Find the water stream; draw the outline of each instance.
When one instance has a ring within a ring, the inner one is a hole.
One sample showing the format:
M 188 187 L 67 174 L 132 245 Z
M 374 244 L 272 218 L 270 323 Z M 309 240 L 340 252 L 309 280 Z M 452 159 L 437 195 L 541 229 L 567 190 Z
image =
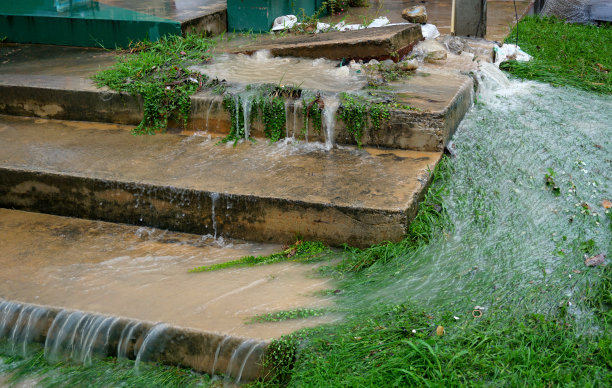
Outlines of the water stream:
M 358 285 L 347 294 L 347 304 L 353 308 L 365 308 L 376 303 L 402 303 L 409 300 L 432 311 L 452 311 L 460 320 L 470 316 L 475 306 L 485 307 L 485 314 L 524 315 L 530 313 L 553 314 L 561 309 L 576 316 L 589 330 L 590 312 L 584 306 L 585 289 L 597 277 L 598 270 L 584 266 L 585 257 L 612 251 L 609 210 L 603 208 L 602 201 L 612 197 L 612 97 L 596 95 L 573 89 L 507 79 L 496 69 L 487 67 L 479 74 L 481 92 L 474 107 L 466 115 L 450 144 L 453 172 L 445 187 L 444 205 L 449 214 L 451 227 L 443 236 L 416 252 L 402 252 L 392 262 L 379 265 L 367 273 L 367 283 Z M 546 176 L 552 174 L 560 191 L 558 196 L 546 185 Z

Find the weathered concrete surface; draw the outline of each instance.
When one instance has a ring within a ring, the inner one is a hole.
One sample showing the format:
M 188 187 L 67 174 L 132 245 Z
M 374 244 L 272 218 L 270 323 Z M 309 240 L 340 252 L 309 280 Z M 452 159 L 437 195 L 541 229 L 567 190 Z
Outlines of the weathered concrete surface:
M 291 242 L 297 235 L 335 245 L 346 243 L 357 246 L 368 246 L 379 241 L 400 241 L 417 209 L 418 201 L 429 181 L 429 170 L 435 167 L 441 154 L 409 151 L 390 151 L 378 149 L 317 151 L 307 145 L 295 146 L 244 143 L 236 147 L 215 145 L 218 139 L 164 135 L 135 137 L 125 130 L 96 130 L 77 122 L 61 122 L 4 116 L 0 121 L 0 206 L 63 215 L 159 227 L 173 230 L 203 234 L 207 233 L 265 242 Z
M 240 381 L 247 382 L 266 377 L 262 361 L 269 342 L 206 332 L 174 326 L 166 326 L 158 337 L 152 339 L 146 350 L 146 357 L 141 361 L 153 361 L 166 364 L 191 368 L 198 372 L 223 374 L 236 378 L 240 377 Z M 108 341 L 105 333 L 96 337 L 91 345 L 97 356 L 106 356 L 117 357 L 118 347 L 126 330 L 132 330 L 132 334 L 122 346 L 126 348 L 126 356 L 131 359 L 135 359 L 137 354 L 149 332 L 157 325 L 152 322 L 99 314 L 88 311 L 14 301 L 9 301 L 18 304 L 18 313 L 24 311 L 22 323 L 28 323 L 34 309 L 40 312 L 30 327 L 30 343 L 44 346 L 48 338 L 52 342 L 58 335 L 57 324 L 53 328 L 53 322 L 56 318 L 60 323 L 63 316 L 71 314 L 81 314 L 93 320 L 97 318 L 110 320 L 117 318 L 112 325 L 108 327 Z M 0 313 L 6 327 L 13 328 L 18 322 L 18 314 L 5 314 Z M 86 341 L 83 337 L 84 332 L 74 331 L 74 344 Z
M 487 0 L 456 0 L 455 23 L 455 35 L 460 36 L 485 37 L 487 26 Z
M 233 52 L 250 53 L 264 49 L 270 50 L 274 56 L 286 56 L 337 59 L 377 59 L 398 58 L 409 52 L 414 44 L 422 39 L 421 29 L 420 25 L 401 25 L 342 32 L 337 31 L 318 34 L 288 36 L 275 39 L 270 39 L 264 42 L 255 42 L 230 51 Z
M 189 273 L 189 269 L 254 255 L 266 255 L 282 249 L 279 245 L 251 243 L 234 240 L 216 241 L 210 236 L 193 235 L 141 227 L 4 209 L 0 209 L 0 286 L 0 299 L 13 300 L 67 308 L 166 324 L 212 333 L 267 340 L 307 327 L 329 321 L 332 317 L 323 317 L 267 323 L 245 324 L 255 315 L 297 308 L 316 308 L 329 306 L 331 300 L 315 296 L 315 292 L 334 287 L 329 279 L 312 276 L 315 266 L 288 262 L 265 266 L 227 269 L 213 272 Z
M 2 48 L 0 58 L 7 62 L 0 66 L 0 113 L 53 119 L 94 121 L 133 125 L 137 125 L 142 117 L 142 99 L 125 94 L 96 88 L 88 77 L 98 69 L 110 65 L 114 60 L 114 56 L 103 51 L 86 49 L 23 46 Z M 406 90 L 415 91 L 416 98 L 402 97 L 401 102 L 420 109 L 419 111 L 397 109 L 391 110 L 391 126 L 378 130 L 366 128 L 362 141 L 364 145 L 427 151 L 441 151 L 445 145 L 444 141 L 455 128 L 469 107 L 469 99 L 472 82 L 469 77 L 456 74 L 447 74 L 427 77 L 421 72 L 414 77 L 397 83 L 393 87 L 402 93 Z M 203 91 L 191 97 L 192 107 L 187 127 L 187 131 L 206 131 L 219 134 L 228 134 L 230 126 L 230 116 L 223 110 L 221 97 L 208 91 Z M 303 121 L 302 110 L 293 108 L 293 101 L 289 105 L 287 132 L 289 136 L 300 133 Z M 341 121 L 336 121 L 335 141 L 340 144 L 356 144 L 355 140 L 348 132 Z M 308 140 L 324 140 L 324 136 L 309 127 Z M 262 123 L 255 123 L 252 136 L 263 137 Z

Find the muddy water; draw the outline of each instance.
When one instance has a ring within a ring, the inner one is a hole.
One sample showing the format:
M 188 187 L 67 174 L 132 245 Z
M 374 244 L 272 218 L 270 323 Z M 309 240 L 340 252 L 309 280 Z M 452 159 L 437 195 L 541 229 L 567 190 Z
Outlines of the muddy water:
M 328 306 L 329 301 L 312 296 L 316 291 L 332 287 L 327 280 L 311 276 L 312 267 L 293 263 L 192 274 L 186 272 L 192 268 L 239 258 L 248 255 L 266 255 L 278 250 L 280 246 L 224 240 L 215 240 L 211 237 L 168 232 L 150 228 L 143 228 L 0 209 L 0 298 L 44 305 L 48 305 L 157 322 L 215 332 L 265 339 L 279 336 L 305 326 L 312 326 L 329 318 L 321 318 L 265 324 L 246 325 L 245 320 L 257 314 L 300 307 Z
M 339 92 L 361 90 L 366 84 L 365 76 L 349 70 L 348 66 L 338 67 L 339 62 L 322 59 L 309 59 L 285 57 L 272 57 L 269 51 L 264 50 L 256 52 L 252 56 L 241 54 L 223 54 L 216 57 L 212 63 L 204 66 L 194 66 L 193 68 L 213 78 L 225 79 L 230 82 L 245 84 L 262 83 L 269 83 L 287 86 L 293 86 L 308 89 L 332 91 Z

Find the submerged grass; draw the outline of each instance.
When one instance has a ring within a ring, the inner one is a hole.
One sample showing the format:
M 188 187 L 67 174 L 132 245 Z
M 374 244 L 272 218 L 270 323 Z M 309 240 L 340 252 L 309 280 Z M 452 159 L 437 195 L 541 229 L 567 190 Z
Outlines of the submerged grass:
M 499 67 L 520 78 L 542 81 L 557 86 L 564 85 L 605 94 L 612 94 L 612 28 L 609 24 L 600 26 L 572 24 L 556 18 L 531 16 L 523 19 L 518 26 L 520 33 L 519 44 L 523 50 L 533 56 L 533 60 L 528 62 L 507 61 Z M 506 43 L 515 43 L 516 26 L 506 39 Z
M 277 322 L 294 319 L 301 319 L 321 316 L 326 314 L 328 310 L 320 308 L 316 309 L 312 308 L 295 308 L 297 309 L 287 310 L 263 314 L 258 315 L 254 316 L 246 322 L 250 324 L 254 323 L 273 322 Z
M 190 370 L 160 365 L 144 363 L 140 364 L 138 371 L 134 367 L 134 362 L 129 360 L 111 358 L 94 360 L 90 365 L 79 365 L 67 363 L 50 363 L 44 358 L 44 353 L 40 351 L 25 359 L 19 356 L 6 356 L 0 355 L 0 374 L 7 376 L 6 380 L 1 380 L 6 384 L 15 385 L 27 378 L 31 381 L 33 386 L 46 387 L 119 387 L 117 386 L 146 388 L 153 387 L 203 387 L 211 385 L 211 380 L 209 376 L 196 373 Z
M 202 266 L 194 268 L 188 271 L 193 273 L 200 272 L 204 272 L 218 270 L 227 268 L 246 267 L 276 263 L 286 261 L 290 261 L 311 262 L 317 260 L 322 260 L 325 255 L 331 252 L 322 242 L 312 242 L 299 240 L 290 246 L 279 252 L 264 256 L 246 256 L 239 259 L 207 266 Z

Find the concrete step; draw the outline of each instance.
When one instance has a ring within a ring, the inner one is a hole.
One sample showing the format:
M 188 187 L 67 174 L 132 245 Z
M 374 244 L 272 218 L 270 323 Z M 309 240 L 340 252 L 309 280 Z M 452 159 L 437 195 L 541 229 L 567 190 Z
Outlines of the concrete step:
M 21 322 L 28 322 L 32 316 L 30 340 L 43 344 L 50 337 L 49 345 L 58 334 L 57 330 L 71 313 L 86 312 L 88 316 L 104 316 L 108 325 L 100 328 L 102 333 L 96 346 L 96 355 L 117 356 L 118 343 L 130 327 L 135 329 L 134 335 L 126 346 L 125 358 L 135 358 L 145 336 L 157 321 L 168 325 L 148 351 L 149 358 L 173 365 L 181 365 L 212 374 L 229 374 L 236 378 L 243 362 L 242 382 L 261 376 L 261 356 L 269 340 L 297 330 L 338 319 L 336 314 L 277 322 L 247 323 L 256 315 L 302 308 L 322 309 L 332 307 L 332 301 L 321 293 L 334 287 L 330 279 L 313 276 L 317 265 L 289 262 L 246 268 L 230 268 L 213 272 L 188 273 L 195 267 L 223 262 L 251 255 L 266 255 L 281 249 L 278 245 L 260 244 L 227 239 L 223 241 L 207 236 L 185 234 L 155 229 L 4 209 L 0 209 L 0 340 L 11 338 L 7 331 L 16 325 L 20 310 L 3 308 L 3 301 L 19 301 L 25 314 Z M 244 344 L 242 348 L 231 366 L 232 355 Z M 256 345 L 251 358 L 246 356 L 246 352 Z M 50 330 L 54 319 L 58 320 L 54 330 Z M 25 337 L 25 328 L 16 339 Z
M 137 137 L 130 134 L 127 126 L 1 116 L 0 121 L 0 206 L 46 213 L 158 227 L 171 230 L 268 242 L 292 243 L 297 235 L 334 245 L 349 244 L 362 247 L 383 241 L 397 241 L 402 238 L 429 181 L 429 171 L 438 163 L 441 153 L 397 150 L 340 148 L 326 151 L 316 144 L 269 144 L 265 142 L 217 145 L 219 139 L 196 136 L 185 137 L 167 134 Z
M 66 120 L 78 120 L 137 125 L 142 117 L 142 102 L 140 98 L 96 88 L 89 78 L 96 70 L 112 65 L 114 59 L 113 55 L 105 52 L 72 48 L 39 47 L 25 46 L 0 48 L 5 63 L 0 66 L 0 113 L 6 114 Z M 415 76 L 392 84 L 388 92 L 396 94 L 400 103 L 417 109 L 391 109 L 389 126 L 380 129 L 366 128 L 363 135 L 362 145 L 428 151 L 442 151 L 448 140 L 471 105 L 472 81 L 468 76 L 446 72 L 418 72 Z M 192 107 L 186 131 L 205 131 L 223 135 L 229 132 L 230 116 L 222 107 L 222 97 L 204 89 L 191 98 Z M 295 101 L 289 101 L 287 118 L 289 135 L 300 132 L 303 120 L 301 107 L 293 108 Z M 339 144 L 356 144 L 355 140 L 345 127 L 341 120 L 336 120 L 335 142 Z M 310 124 L 307 135 L 309 140 L 324 140 L 324 134 L 316 132 Z M 256 122 L 253 127 L 252 135 L 263 139 L 263 124 Z
M 250 54 L 259 50 L 268 50 L 275 56 L 285 56 L 315 58 L 342 59 L 348 60 L 355 59 L 361 59 L 365 60 L 374 59 L 382 60 L 392 58 L 398 59 L 409 53 L 417 42 L 423 39 L 420 24 L 402 24 L 385 27 L 364 29 L 344 32 L 334 31 L 317 34 L 302 34 L 264 39 L 236 48 L 230 51 Z

